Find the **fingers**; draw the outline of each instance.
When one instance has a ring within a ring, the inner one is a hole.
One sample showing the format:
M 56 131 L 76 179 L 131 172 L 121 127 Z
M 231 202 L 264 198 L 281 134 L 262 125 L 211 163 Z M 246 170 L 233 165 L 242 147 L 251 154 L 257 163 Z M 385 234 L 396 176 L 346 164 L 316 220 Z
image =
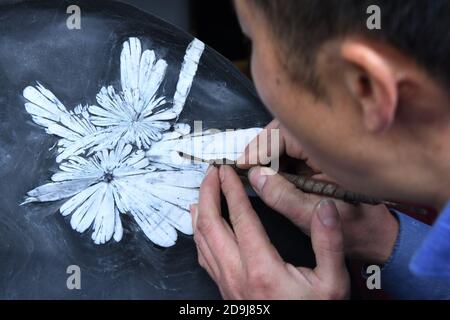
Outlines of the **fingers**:
M 313 248 L 315 254 L 317 267 L 314 270 L 318 278 L 332 286 L 339 287 L 340 281 L 347 281 L 348 276 L 345 263 L 343 233 L 339 214 L 333 201 L 326 199 L 319 202 L 314 211 L 314 215 L 312 219 L 311 232 L 311 236 Z
M 253 210 L 239 178 L 233 169 L 227 166 L 222 166 L 220 170 L 220 179 L 218 169 L 210 168 L 200 188 L 200 195 L 198 207 L 194 204 L 191 208 L 195 242 L 197 246 L 199 263 L 217 283 L 224 298 L 243 297 L 242 293 L 247 290 L 244 280 L 251 274 L 253 279 L 261 278 L 261 272 L 255 272 L 255 266 L 267 266 L 275 261 L 281 264 L 282 260 L 271 244 L 258 217 Z M 222 218 L 220 210 L 220 192 L 221 188 L 225 196 L 229 210 L 229 214 L 233 229 Z M 261 269 L 266 271 L 267 267 Z
M 253 167 L 249 173 L 249 179 L 252 186 L 255 191 L 264 202 L 270 207 L 276 211 L 284 215 L 305 232 L 309 234 L 309 230 L 311 225 L 311 218 L 313 210 L 320 198 L 314 195 L 304 193 L 298 189 L 291 183 L 271 169 L 266 167 Z
M 253 209 L 240 179 L 232 168 L 228 166 L 220 166 L 220 173 L 221 187 L 227 201 L 230 218 L 241 253 L 244 259 L 250 259 L 256 256 L 264 256 L 273 258 L 275 251 L 257 215 Z
M 220 271 L 216 262 L 203 236 L 199 233 L 195 233 L 194 237 L 198 252 L 198 259 L 199 263 L 208 273 L 213 279 L 217 279 L 220 275 Z M 194 204 L 190 207 L 191 218 L 192 217 L 193 230 L 196 230 L 196 223 L 198 212 L 198 206 Z
M 258 217 L 251 206 L 240 180 L 235 171 L 230 166 L 221 166 L 220 171 L 215 168 L 210 169 L 201 186 L 198 210 L 196 205 L 191 208 L 195 241 L 197 245 L 199 262 L 217 283 L 224 298 L 278 297 L 347 298 L 349 280 L 345 268 L 341 227 L 337 210 L 332 201 L 322 202 L 315 210 L 312 219 L 312 240 L 318 266 L 313 270 L 288 268 L 272 245 Z M 224 194 L 227 202 L 233 230 L 226 223 L 221 216 L 220 207 L 220 189 Z
M 267 125 L 263 131 L 249 143 L 241 156 L 237 160 L 238 167 L 245 169 L 257 165 L 266 165 L 272 161 L 277 160 L 285 153 L 292 158 L 304 160 L 310 165 L 310 161 L 303 152 L 303 149 L 295 137 L 275 119 Z
M 279 121 L 275 119 L 266 126 L 263 131 L 258 134 L 247 146 L 242 155 L 237 159 L 237 163 L 239 167 L 244 169 L 253 166 L 257 164 L 268 164 L 273 157 L 278 158 L 283 151 L 281 147 L 282 145 L 284 149 L 284 143 L 280 143 L 282 140 L 279 134 L 273 134 L 274 130 L 278 130 L 280 125 Z M 279 146 L 276 150 L 272 150 L 271 146 Z M 273 138 L 279 140 L 272 142 Z
M 228 266 L 233 265 L 239 262 L 239 251 L 234 237 L 230 229 L 222 217 L 220 206 L 220 185 L 217 168 L 211 167 L 208 172 L 200 188 L 198 209 L 193 220 L 194 238 L 205 259 L 210 266 L 213 273 L 218 273 L 214 266 L 216 265 L 221 273 L 223 273 L 223 266 Z

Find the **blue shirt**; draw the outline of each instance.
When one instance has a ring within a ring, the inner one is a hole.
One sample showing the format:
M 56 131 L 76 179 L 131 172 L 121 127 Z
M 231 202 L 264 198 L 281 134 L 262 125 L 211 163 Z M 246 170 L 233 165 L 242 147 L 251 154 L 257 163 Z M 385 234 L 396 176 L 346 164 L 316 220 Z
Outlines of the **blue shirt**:
M 399 232 L 393 252 L 391 256 L 382 268 L 381 279 L 382 288 L 394 298 L 401 299 L 450 299 L 450 202 L 432 227 L 431 227 L 416 220 L 404 214 L 395 211 L 395 213 L 399 221 Z
M 410 268 L 415 274 L 426 277 L 437 278 L 447 282 L 450 286 L 450 201 L 445 208 L 421 245 L 418 251 L 414 256 L 410 264 Z

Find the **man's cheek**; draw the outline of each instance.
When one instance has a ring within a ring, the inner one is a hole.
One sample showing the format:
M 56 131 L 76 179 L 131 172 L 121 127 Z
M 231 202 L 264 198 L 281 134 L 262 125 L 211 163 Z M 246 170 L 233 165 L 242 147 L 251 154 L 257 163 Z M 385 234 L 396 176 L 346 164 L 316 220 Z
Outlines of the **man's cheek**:
M 284 106 L 282 100 L 274 89 L 273 85 L 266 79 L 262 79 L 257 89 L 260 97 L 262 101 L 272 116 L 283 122 L 286 120 L 283 116 L 283 110 L 287 109 Z
M 266 94 L 266 90 L 263 81 L 264 81 L 262 76 L 261 73 L 260 67 L 255 53 L 252 54 L 251 65 L 251 72 L 254 84 L 256 89 L 259 96 L 266 105 L 267 107 Z
M 271 82 L 270 71 L 267 69 L 265 64 L 257 54 L 253 53 L 251 63 L 251 70 L 254 83 L 259 96 L 266 107 L 273 115 L 273 108 L 276 108 L 277 103 L 275 98 L 276 94 L 274 92 L 275 84 Z

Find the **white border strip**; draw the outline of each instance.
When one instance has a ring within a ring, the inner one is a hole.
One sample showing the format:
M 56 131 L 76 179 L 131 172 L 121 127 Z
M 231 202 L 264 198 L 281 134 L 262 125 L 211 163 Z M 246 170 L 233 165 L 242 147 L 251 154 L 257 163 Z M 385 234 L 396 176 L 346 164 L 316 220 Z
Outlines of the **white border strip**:
M 183 109 L 184 106 L 198 68 L 199 61 L 205 48 L 205 44 L 201 41 L 194 37 L 194 39 L 187 48 L 182 65 L 178 80 L 175 94 L 173 100 L 174 100 L 173 111 L 179 115 Z

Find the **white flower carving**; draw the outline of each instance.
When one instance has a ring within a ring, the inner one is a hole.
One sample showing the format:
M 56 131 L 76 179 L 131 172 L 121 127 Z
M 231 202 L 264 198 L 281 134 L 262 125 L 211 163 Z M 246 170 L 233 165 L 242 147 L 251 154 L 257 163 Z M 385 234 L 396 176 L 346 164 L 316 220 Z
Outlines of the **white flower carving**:
M 121 141 L 135 145 L 138 149 L 148 149 L 153 142 L 161 140 L 163 132 L 170 130 L 183 108 L 197 70 L 198 64 L 204 49 L 204 44 L 195 38 L 188 47 L 181 68 L 176 90 L 171 103 L 161 93 L 160 86 L 164 79 L 166 72 L 167 64 L 165 60 L 156 58 L 154 51 L 148 50 L 142 52 L 141 41 L 136 38 L 131 38 L 123 44 L 120 62 L 122 92 L 117 92 L 112 86 L 102 87 L 97 96 L 98 106 L 94 105 L 86 107 L 87 111 L 78 116 L 67 109 L 55 95 L 40 84 L 35 87 L 31 86 L 25 88 L 23 95 L 26 99 L 25 108 L 32 116 L 34 122 L 46 128 L 46 132 L 60 137 L 57 162 L 61 162 L 71 156 L 113 148 Z M 78 125 L 81 120 L 88 128 Z
M 162 132 L 169 130 L 172 125 L 166 121 L 175 119 L 178 115 L 173 109 L 172 104 L 167 102 L 166 97 L 157 95 L 158 90 L 165 76 L 167 65 L 165 60 L 156 58 L 154 51 L 146 50 L 142 53 L 141 43 L 138 39 L 132 38 L 124 44 L 121 56 L 121 80 L 122 92 L 116 93 L 112 86 L 102 88 L 96 99 L 100 106 L 89 106 L 89 112 L 93 115 L 91 121 L 95 126 L 111 128 L 111 139 L 115 141 L 121 139 L 128 143 L 133 143 L 139 148 L 149 148 L 153 141 L 159 141 L 162 137 Z
M 113 238 L 117 241 L 121 241 L 123 230 L 120 215 L 127 213 L 131 215 L 149 239 L 160 246 L 167 247 L 175 244 L 177 237 L 176 229 L 186 234 L 192 234 L 191 220 L 188 210 L 189 204 L 196 200 L 198 196 L 198 188 L 204 175 L 203 171 L 189 170 L 156 171 L 157 167 L 152 167 L 143 150 L 133 151 L 133 146 L 120 143 L 112 150 L 104 150 L 86 159 L 79 156 L 72 156 L 59 166 L 60 171 L 54 174 L 51 182 L 28 192 L 26 202 L 41 202 L 62 200 L 71 197 L 61 206 L 60 211 L 63 216 L 71 215 L 70 223 L 73 229 L 81 233 L 86 231 L 89 227 L 93 228 L 92 238 L 96 244 L 103 244 Z
M 156 58 L 155 52 L 151 50 L 142 51 L 141 42 L 136 38 L 131 38 L 124 43 L 120 59 L 121 73 L 121 91 L 117 92 L 112 86 L 103 86 L 97 96 L 98 106 L 78 106 L 69 111 L 52 92 L 41 85 L 27 87 L 22 94 L 26 100 L 25 107 L 35 123 L 45 128 L 47 134 L 59 136 L 57 161 L 60 170 L 51 177 L 51 182 L 29 191 L 24 203 L 56 201 L 70 198 L 59 209 L 64 216 L 71 216 L 70 223 L 73 229 L 81 233 L 92 227 L 92 239 L 97 244 L 104 244 L 112 238 L 119 242 L 123 234 L 121 214 L 131 215 L 147 237 L 156 244 L 165 247 L 174 245 L 177 238 L 176 229 L 186 234 L 192 234 L 191 220 L 188 211 L 189 205 L 198 201 L 198 190 L 206 169 L 206 164 L 194 164 L 179 157 L 179 151 L 194 155 L 191 151 L 192 145 L 201 144 L 200 151 L 207 153 L 209 158 L 235 157 L 260 130 L 252 129 L 235 132 L 230 141 L 223 143 L 226 134 L 211 134 L 203 136 L 188 135 L 192 129 L 186 124 L 176 122 L 183 108 L 197 70 L 205 45 L 195 38 L 187 48 L 174 94 L 170 103 L 160 88 L 166 74 L 167 64 L 165 60 Z M 229 142 L 237 142 L 238 150 L 230 148 Z

